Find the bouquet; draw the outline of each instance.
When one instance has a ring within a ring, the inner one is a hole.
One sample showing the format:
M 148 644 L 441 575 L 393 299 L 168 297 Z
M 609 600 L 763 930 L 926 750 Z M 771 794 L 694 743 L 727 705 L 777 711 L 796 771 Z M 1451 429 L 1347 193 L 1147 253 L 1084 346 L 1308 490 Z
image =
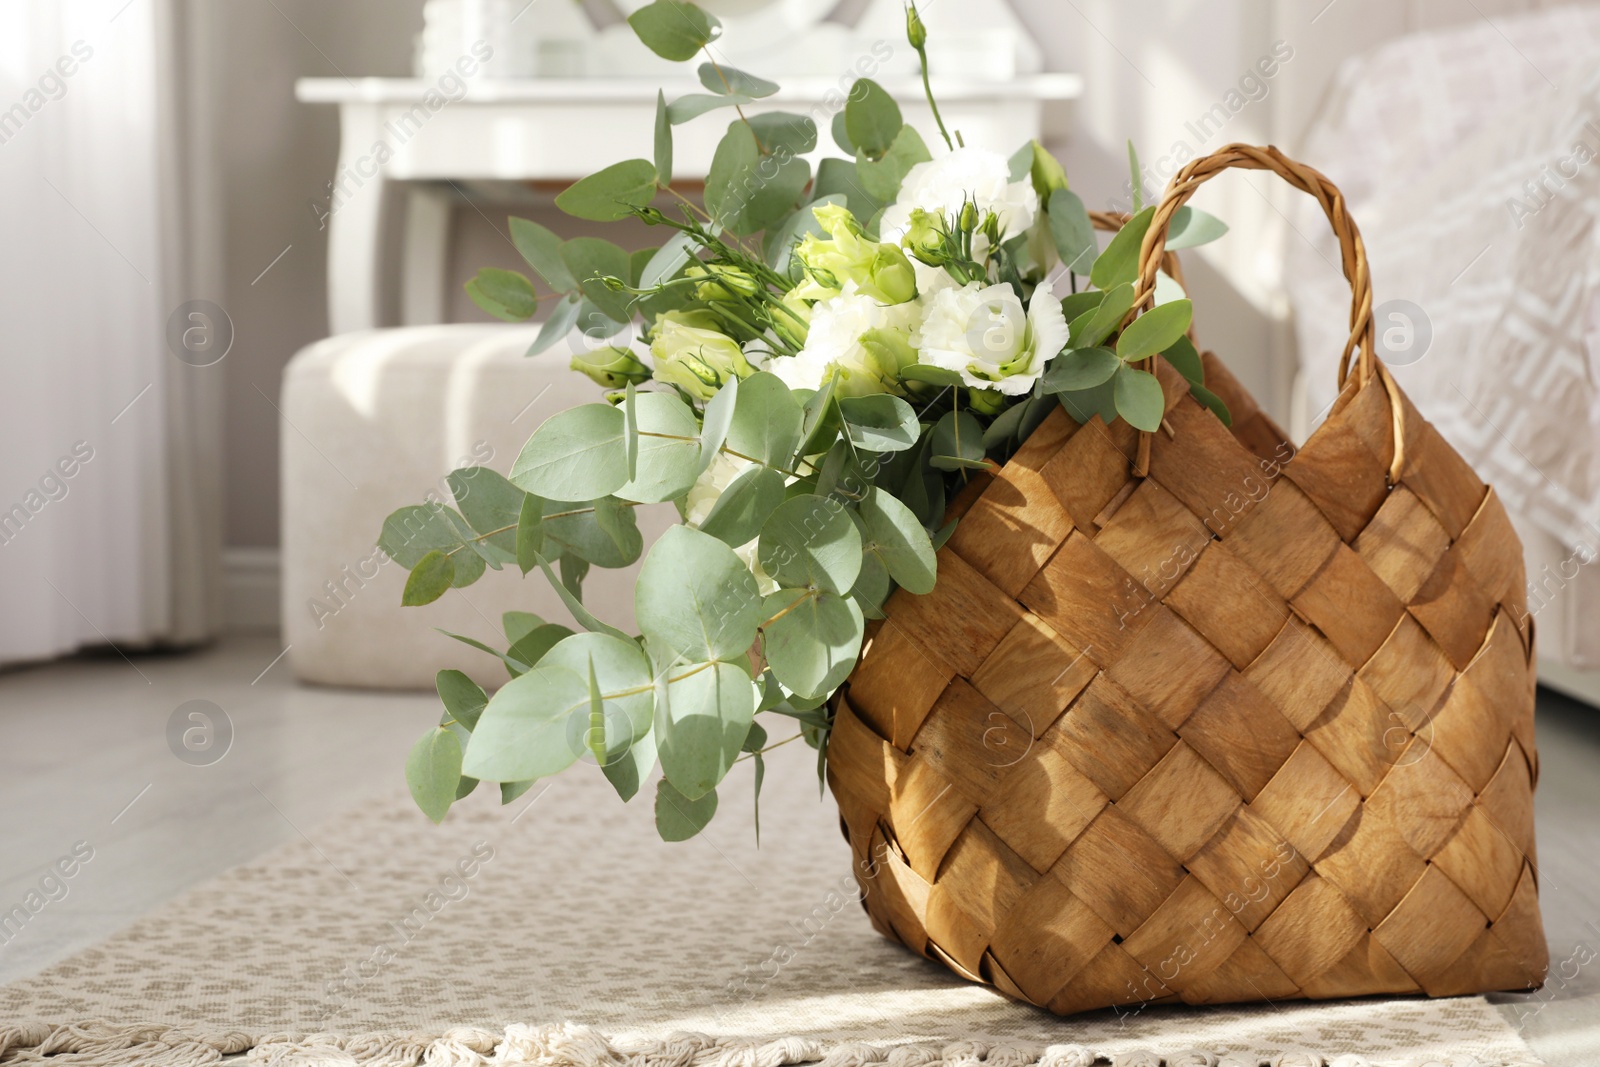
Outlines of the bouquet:
M 710 59 L 719 22 L 691 2 L 656 0 L 628 18 L 643 44 L 672 62 L 707 56 L 697 72 L 706 92 L 658 102 L 652 158 L 624 160 L 570 186 L 555 201 L 567 214 L 599 223 L 634 217 L 664 233 L 659 247 L 633 253 L 597 236 L 562 241 L 536 222 L 512 219 L 512 238 L 543 286 L 519 272 L 485 268 L 466 287 L 477 304 L 506 321 L 530 320 L 544 298 L 557 300 L 529 353 L 545 351 L 580 326 L 591 344 L 571 365 L 604 388 L 604 399 L 552 415 L 529 438 L 507 476 L 476 466 L 447 476 L 456 508 L 434 501 L 394 512 L 378 544 L 409 571 L 402 602 L 419 606 L 508 566 L 544 574 L 582 631 L 516 611 L 505 616 L 504 648 L 458 638 L 500 660 L 511 677 L 492 694 L 459 670 L 437 674 L 443 716 L 414 746 L 405 769 L 416 802 L 435 822 L 482 781 L 497 783 L 505 803 L 539 780 L 591 757 L 626 802 L 660 765 L 654 816 L 662 839 L 692 838 L 716 813 L 718 784 L 741 762 L 753 771 L 758 805 L 766 751 L 801 738 L 826 761 L 830 696 L 854 668 L 869 622 L 895 588 L 926 594 L 937 581 L 936 551 L 951 532 L 945 503 L 971 479 L 996 470 L 1057 405 L 1078 421 L 1123 419 L 1146 432 L 1160 426 L 1165 400 L 1152 363 L 1161 354 L 1224 422 L 1228 412 L 1205 387 L 1181 287 L 1164 275 L 1141 314 L 1135 307 L 1137 257 L 1154 209 L 1139 204 L 1139 165 L 1132 157 L 1134 211 L 1102 251 L 1089 213 L 1054 157 L 1035 141 L 1008 157 L 947 132 L 927 76 L 925 28 L 912 5 L 906 22 L 940 138 L 932 150 L 881 85 L 861 78 L 829 123 L 840 154 L 812 166 L 820 116 L 744 109 L 779 86 Z M 698 204 L 671 186 L 674 126 L 732 110 Z M 590 567 L 627 567 L 644 555 L 634 594 L 639 635 L 621 632 L 584 607 L 582 585 Z M 1169 249 L 1198 243 L 1225 231 L 1216 219 L 1185 207 L 1174 221 Z M 645 552 L 634 509 L 671 501 L 682 519 Z M 763 720 L 795 731 L 775 742 Z

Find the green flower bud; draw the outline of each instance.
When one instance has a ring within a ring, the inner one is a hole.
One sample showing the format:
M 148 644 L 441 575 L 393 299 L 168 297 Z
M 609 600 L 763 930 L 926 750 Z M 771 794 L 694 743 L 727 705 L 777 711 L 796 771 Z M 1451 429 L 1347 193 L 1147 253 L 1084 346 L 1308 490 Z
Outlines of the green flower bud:
M 865 331 L 860 338 L 860 344 L 867 353 L 878 376 L 888 382 L 892 382 L 899 378 L 903 370 L 917 362 L 918 354 L 905 331 L 891 328 L 876 328 Z
M 925 47 L 927 39 L 927 33 L 926 28 L 921 19 L 914 2 L 908 2 L 906 9 L 906 25 L 907 39 L 913 49 L 921 52 Z
M 972 232 L 977 228 L 978 220 L 976 206 L 972 201 L 965 201 L 962 207 L 959 218 L 960 229 L 964 232 Z
M 648 336 L 651 341 L 659 336 L 662 330 L 670 324 L 689 326 L 699 329 L 720 332 L 721 326 L 720 320 L 714 312 L 707 309 L 675 309 L 661 313 L 650 327 Z
M 651 370 L 628 349 L 613 347 L 603 347 L 590 352 L 574 355 L 570 363 L 571 369 L 584 374 L 600 386 L 610 389 L 621 389 L 631 382 L 637 386 L 651 378 Z
M 659 318 L 651 346 L 656 380 L 676 385 L 698 400 L 709 400 L 731 377 L 744 378 L 754 372 L 737 341 L 718 331 L 684 324 L 668 312 Z
M 913 299 L 916 294 L 915 274 L 901 249 L 866 238 L 857 221 L 843 205 L 829 204 L 814 208 L 815 217 L 827 236 L 807 233 L 794 249 L 793 258 L 804 270 L 806 281 L 793 291 L 802 299 L 817 300 L 836 295 L 851 281 L 858 290 L 885 304 L 899 304 Z
M 999 414 L 1006 405 L 1007 396 L 995 390 L 974 388 L 968 390 L 969 406 L 977 413 L 991 416 Z
M 707 302 L 720 301 L 726 302 L 755 295 L 760 287 L 758 281 L 742 269 L 718 264 L 692 266 L 685 272 L 688 277 L 703 277 L 708 279 L 696 287 L 696 298 Z
M 942 266 L 948 259 L 945 249 L 946 235 L 942 228 L 942 218 L 919 208 L 912 211 L 910 227 L 902 243 L 918 260 L 930 266 Z
M 903 252 L 892 245 L 880 245 L 867 269 L 867 277 L 858 283 L 858 289 L 885 304 L 899 304 L 914 299 L 917 293 L 916 278 L 913 268 Z
M 1033 159 L 1030 171 L 1031 182 L 1041 202 L 1048 202 L 1051 193 L 1056 190 L 1069 188 L 1067 176 L 1060 162 L 1035 139 L 1032 143 Z

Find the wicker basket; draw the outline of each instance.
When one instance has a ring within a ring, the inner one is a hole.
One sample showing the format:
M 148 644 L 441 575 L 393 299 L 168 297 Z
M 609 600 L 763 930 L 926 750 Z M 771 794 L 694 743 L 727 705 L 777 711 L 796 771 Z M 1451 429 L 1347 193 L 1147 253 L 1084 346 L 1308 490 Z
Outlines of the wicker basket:
M 938 587 L 926 597 L 897 592 L 836 705 L 827 766 L 869 915 L 878 931 L 974 980 L 1057 1013 L 1169 1000 L 1203 1003 L 1415 993 L 1435 996 L 1538 987 L 1547 967 L 1534 857 L 1533 626 L 1525 608 L 1522 551 L 1499 499 L 1415 410 L 1374 355 L 1370 284 L 1362 242 L 1338 192 L 1323 176 L 1268 149 L 1234 145 L 1187 165 L 1173 181 L 1142 246 L 1141 294 L 1151 295 L 1170 218 L 1200 184 L 1229 167 L 1272 170 L 1318 199 L 1337 233 L 1355 298 L 1336 407 L 1298 452 L 1212 355 L 1204 356 L 1208 382 L 1235 414 L 1231 435 L 1163 362 L 1166 420 L 1157 435 L 1053 413 L 995 478 L 961 496 L 962 522 L 940 555 Z

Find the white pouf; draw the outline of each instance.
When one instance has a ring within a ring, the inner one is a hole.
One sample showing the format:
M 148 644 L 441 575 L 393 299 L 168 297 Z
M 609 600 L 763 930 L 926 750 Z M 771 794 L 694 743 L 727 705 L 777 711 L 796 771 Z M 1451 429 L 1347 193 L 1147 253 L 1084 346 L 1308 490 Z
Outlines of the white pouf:
M 536 326 L 440 325 L 364 331 L 334 337 L 301 350 L 286 369 L 282 397 L 282 616 L 289 663 L 300 680 L 331 685 L 391 688 L 430 688 L 438 668 L 459 667 L 487 685 L 507 677 L 498 662 L 439 633 L 437 628 L 465 634 L 502 649 L 501 614 L 522 609 L 571 626 L 571 618 L 538 570 L 524 578 L 515 567 L 494 572 L 424 608 L 400 607 L 406 572 L 375 548 L 385 517 L 399 507 L 423 503 L 430 493 L 445 504 L 453 503 L 444 476 L 459 466 L 487 466 L 506 474 L 531 431 L 557 410 L 600 399 L 600 389 L 568 368 L 563 346 L 531 359 L 524 354 L 538 332 Z M 633 625 L 632 588 L 636 567 L 622 571 L 592 570 L 585 584 L 585 603 L 600 617 L 626 629 Z M 668 504 L 639 515 L 647 543 L 677 517 Z

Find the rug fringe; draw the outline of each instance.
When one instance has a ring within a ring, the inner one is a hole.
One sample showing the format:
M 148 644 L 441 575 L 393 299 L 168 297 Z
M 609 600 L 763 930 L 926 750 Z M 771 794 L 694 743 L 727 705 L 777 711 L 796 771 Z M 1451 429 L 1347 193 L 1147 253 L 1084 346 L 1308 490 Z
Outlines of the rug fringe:
M 974 1041 L 882 1047 L 863 1043 L 840 1043 L 795 1036 L 762 1041 L 676 1031 L 659 1040 L 616 1043 L 590 1027 L 570 1023 L 550 1026 L 509 1025 L 502 1033 L 462 1026 L 439 1033 L 340 1035 L 325 1033 L 203 1033 L 165 1025 L 116 1026 L 96 1020 L 61 1026 L 33 1023 L 0 1025 L 0 1064 L 46 1063 L 66 1067 L 203 1067 L 242 1053 L 256 1067 L 791 1067 L 805 1063 L 822 1067 L 1375 1067 L 1364 1057 L 1344 1054 L 1330 1060 L 1313 1053 L 1292 1052 L 1270 1059 L 1192 1050 L 1163 1053 L 1141 1051 L 1102 1055 L 1078 1045 L 1026 1046 Z M 1411 1059 L 1393 1067 L 1540 1067 L 1528 1062 L 1487 1064 L 1468 1055 L 1439 1059 Z

